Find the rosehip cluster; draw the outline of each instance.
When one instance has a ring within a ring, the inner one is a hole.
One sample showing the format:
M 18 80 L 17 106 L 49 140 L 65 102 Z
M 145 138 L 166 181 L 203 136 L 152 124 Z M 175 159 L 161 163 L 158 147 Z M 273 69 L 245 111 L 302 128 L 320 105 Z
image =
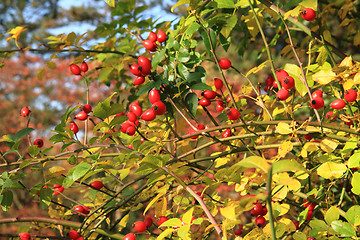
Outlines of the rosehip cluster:
M 78 211 L 78 215 L 81 216 L 85 216 L 89 214 L 90 212 L 90 208 L 86 206 L 78 205 L 79 206 L 75 206 L 74 209 L 77 213 Z
M 63 186 L 58 184 L 55 184 L 53 185 L 55 190 L 54 193 L 54 195 L 58 195 L 64 191 L 64 187 Z
M 145 221 L 137 221 L 133 224 L 133 228 L 136 232 L 141 233 L 145 232 L 146 230 L 152 226 L 153 222 L 152 218 L 148 217 L 143 220 Z M 133 233 L 129 233 L 124 236 L 123 240 L 134 240 L 136 239 L 136 235 Z
M 148 39 L 143 41 L 143 46 L 148 50 L 151 52 L 155 52 L 157 47 L 156 41 L 157 42 L 161 43 L 166 41 L 166 34 L 164 31 L 160 30 L 158 30 L 158 33 L 150 32 Z
M 132 64 L 130 67 L 130 69 L 131 73 L 135 75 L 136 77 L 133 83 L 135 85 L 139 85 L 145 82 L 145 76 L 149 75 L 151 72 L 151 61 L 147 58 L 143 56 L 140 56 L 138 59 L 138 64 Z
M 276 76 L 281 85 L 282 88 L 278 90 L 277 95 L 277 100 L 284 101 L 288 98 L 290 94 L 289 91 L 290 90 L 293 88 L 294 88 L 295 84 L 294 78 L 289 75 L 285 70 L 281 69 L 276 72 Z M 273 86 L 274 88 L 278 88 L 278 85 L 276 81 L 273 81 Z
M 255 225 L 259 227 L 263 227 L 265 225 L 266 221 L 264 217 L 267 213 L 267 208 L 260 203 L 256 202 L 254 205 L 253 209 L 250 211 L 252 215 L 256 217 L 255 221 Z
M 243 225 L 239 224 L 238 227 L 239 228 L 234 229 L 234 235 L 239 236 L 242 234 L 243 230 Z
M 81 75 L 82 72 L 84 72 L 84 73 L 88 71 L 88 64 L 86 62 L 82 62 L 82 64 L 81 64 L 79 68 L 79 66 L 75 64 L 71 64 L 70 67 L 71 72 L 75 75 Z
M 88 104 L 84 104 L 86 105 L 83 105 L 81 109 L 83 109 L 80 112 L 75 115 L 75 119 L 77 119 L 81 121 L 83 121 L 87 119 L 88 118 L 88 114 L 92 111 L 92 107 Z M 75 134 L 75 131 L 74 132 Z

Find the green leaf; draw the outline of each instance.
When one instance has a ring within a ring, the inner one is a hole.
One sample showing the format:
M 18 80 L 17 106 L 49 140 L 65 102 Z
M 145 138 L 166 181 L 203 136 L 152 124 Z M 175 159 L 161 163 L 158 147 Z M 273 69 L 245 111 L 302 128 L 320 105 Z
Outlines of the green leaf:
M 110 104 L 112 97 L 117 93 L 114 93 L 102 102 L 99 102 L 97 106 L 93 109 L 93 112 L 94 116 L 104 119 L 108 117 L 110 114 Z
M 226 38 L 228 38 L 231 32 L 236 25 L 238 20 L 237 16 L 235 15 L 231 16 L 231 17 L 226 19 L 226 24 L 222 27 L 221 32 L 222 35 Z
M 194 90 L 212 90 L 212 88 L 208 85 L 205 83 L 197 83 L 190 85 L 190 88 Z
M 295 160 L 279 160 L 281 161 L 274 162 L 272 166 L 273 166 L 273 173 L 286 172 L 290 171 L 294 172 L 299 171 L 306 171 L 306 169 L 300 163 Z
M 312 229 L 316 229 L 318 231 L 327 231 L 329 227 L 324 221 L 316 219 L 312 220 L 311 220 L 309 224 Z
M 326 179 L 336 179 L 342 177 L 343 175 L 347 170 L 347 169 L 346 165 L 342 163 L 330 162 L 325 162 L 327 163 L 323 163 L 317 170 L 318 175 Z
M 206 50 L 208 54 L 208 55 L 212 57 L 211 51 L 211 47 L 209 38 L 206 31 L 205 30 L 201 30 L 201 34 Z
M 352 156 L 351 155 L 348 161 L 348 167 L 350 168 L 359 167 L 360 165 L 360 151 L 356 151 Z
M 352 151 L 357 148 L 357 138 L 355 137 L 351 138 L 346 142 L 346 143 L 342 150 L 342 153 L 345 154 L 346 154 Z
M 332 222 L 339 219 L 339 211 L 337 207 L 335 206 L 331 206 L 327 211 L 325 215 L 325 219 L 326 223 L 330 225 Z
M 31 145 L 33 146 L 29 146 L 28 149 L 27 149 L 31 157 L 35 158 L 40 152 L 40 148 L 36 145 Z
M 190 93 L 186 95 L 185 100 L 185 105 L 188 110 L 195 116 L 197 111 L 198 103 L 198 98 L 196 94 L 194 93 Z
M 63 186 L 64 188 L 68 188 L 77 180 L 83 176 L 90 170 L 92 166 L 88 163 L 84 162 L 82 162 L 71 169 L 70 169 L 65 179 L 64 178 Z
M 333 221 L 331 225 L 331 226 L 337 233 L 341 234 L 341 237 L 351 237 L 356 236 L 356 232 L 353 226 L 352 227 L 349 223 L 338 220 L 339 221 Z
M 176 226 L 180 227 L 182 224 L 180 219 L 178 218 L 172 218 L 168 220 L 162 224 L 161 223 L 161 227 L 176 227 Z
M 197 31 L 200 27 L 201 25 L 195 22 L 193 22 L 188 28 L 185 32 L 186 34 L 191 35 Z
M 4 191 L 2 194 L 1 207 L 4 212 L 8 211 L 10 208 L 12 204 L 13 200 L 13 195 L 12 191 Z
M 26 135 L 30 133 L 35 129 L 32 128 L 25 128 L 21 130 L 16 133 L 14 137 L 16 142 L 18 140 L 21 138 Z
M 62 118 L 61 122 L 63 126 L 65 125 L 68 120 L 68 119 L 73 112 L 79 108 L 79 106 L 78 106 L 71 108 L 71 106 L 69 106 L 66 110 Z M 60 123 L 58 126 L 61 125 Z
M 215 0 L 215 1 L 217 4 L 218 8 L 234 8 L 235 6 L 233 0 Z
M 181 5 L 188 4 L 190 3 L 190 0 L 180 0 L 171 8 L 171 12 L 173 13 L 175 8 Z
M 154 156 L 150 155 L 145 156 L 142 160 L 141 163 L 148 163 L 153 165 L 159 168 L 162 168 L 164 164 L 163 163 L 162 159 L 159 157 Z
M 159 51 L 158 51 L 155 53 L 153 58 L 151 62 L 152 66 L 152 70 L 153 69 L 155 70 L 160 62 L 161 62 L 164 57 L 166 50 L 167 49 L 163 49 Z
M 182 226 L 181 226 L 177 231 L 178 236 L 183 239 L 184 239 L 187 234 L 189 233 L 191 225 L 190 224 L 186 224 Z
M 67 160 L 67 162 L 71 165 L 75 165 L 77 162 L 77 160 L 75 156 L 73 155 L 71 155 Z
M 161 240 L 165 238 L 173 232 L 175 231 L 175 229 L 169 228 L 167 229 L 166 229 L 155 239 L 157 240 Z
M 305 234 L 301 232 L 295 232 L 293 235 L 293 239 L 296 240 L 306 240 L 308 239 L 306 234 Z
M 352 178 L 351 182 L 352 188 L 351 190 L 354 194 L 359 195 L 360 193 L 360 174 L 359 172 L 355 172 Z
M 140 175 L 145 175 L 153 172 L 159 168 L 156 167 L 152 164 L 147 163 L 142 165 L 135 171 L 135 174 Z
M 45 209 L 49 207 L 47 206 L 49 206 L 51 202 L 51 198 L 53 194 L 53 190 L 52 190 L 49 188 L 42 188 L 40 191 L 40 204 L 42 209 Z
M 187 62 L 190 60 L 190 55 L 188 49 L 186 49 L 182 48 L 182 50 L 181 48 L 178 54 L 178 59 L 176 59 L 180 62 L 186 63 Z
M 360 225 L 360 206 L 358 205 L 354 205 L 356 206 L 353 206 L 346 212 L 345 217 L 349 223 L 355 226 L 356 227 Z
M 242 160 L 235 165 L 238 165 L 247 168 L 256 168 L 261 170 L 265 172 L 267 172 L 269 168 L 270 167 L 268 163 L 264 158 L 257 156 L 251 156 Z
M 70 138 L 64 135 L 66 134 L 64 134 L 58 133 L 60 134 L 56 134 L 51 137 L 50 137 L 49 141 L 54 143 L 63 142 L 68 139 Z

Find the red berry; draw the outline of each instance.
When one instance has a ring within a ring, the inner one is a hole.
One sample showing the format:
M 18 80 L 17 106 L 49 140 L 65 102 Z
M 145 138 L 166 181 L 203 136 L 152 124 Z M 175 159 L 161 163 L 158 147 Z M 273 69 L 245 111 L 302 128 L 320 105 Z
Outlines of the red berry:
M 122 113 L 118 113 L 114 116 L 117 117 L 125 115 L 124 114 L 124 112 L 120 112 Z
M 257 216 L 261 215 L 262 211 L 263 211 L 263 207 L 261 203 L 255 203 L 253 209 L 250 210 L 252 211 L 250 211 L 253 216 Z
M 307 221 L 311 220 L 313 216 L 313 212 L 310 210 L 309 210 L 306 217 L 305 221 Z
M 28 107 L 23 107 L 20 111 L 21 116 L 25 117 L 29 116 L 30 112 L 30 111 Z
M 58 195 L 64 191 L 64 187 L 62 186 L 58 187 L 55 187 L 54 195 Z
M 141 107 L 137 104 L 130 104 L 129 106 L 129 110 L 134 113 L 137 117 L 140 117 L 142 113 L 143 112 Z
M 157 38 L 157 37 L 156 33 L 155 33 L 151 31 L 149 34 L 148 39 L 149 40 L 153 42 L 156 42 Z
M 313 137 L 312 135 L 304 135 L 304 137 L 306 140 L 310 140 L 314 138 Z
M 277 93 L 277 97 L 276 97 L 279 102 L 279 100 L 282 101 L 286 100 L 289 96 L 289 91 L 287 89 L 283 88 L 281 88 Z
M 235 230 L 234 231 L 234 235 L 238 236 L 242 234 L 243 230 L 243 225 L 239 224 L 241 225 L 238 225 L 239 228 Z
M 152 106 L 152 110 L 153 108 L 157 116 L 158 115 L 162 115 L 166 112 L 167 108 L 166 110 L 166 106 L 163 102 L 159 101 L 157 102 L 155 102 Z
M 24 233 L 19 233 L 19 236 L 21 240 L 30 240 L 31 239 L 31 235 L 27 232 L 22 232 Z
M 129 233 L 125 235 L 123 239 L 124 240 L 136 240 L 136 235 L 133 233 Z
M 346 104 L 344 100 L 342 99 L 338 99 L 334 101 L 329 105 L 333 108 L 336 109 L 342 109 L 344 108 Z
M 75 115 L 75 119 L 77 119 L 83 121 L 87 119 L 88 118 L 88 114 L 84 111 L 83 111 L 79 112 L 79 113 Z
M 75 240 L 78 238 L 79 238 L 79 233 L 77 232 L 78 231 L 72 230 L 68 233 L 69 238 Z
M 217 78 L 215 78 L 214 81 L 214 85 L 217 90 L 221 90 L 223 87 L 223 81 L 221 79 Z
M 138 63 L 141 68 L 141 73 L 144 75 L 149 75 L 151 72 L 151 67 L 152 69 L 151 62 L 148 58 L 147 58 L 143 56 L 140 56 L 138 59 Z
M 79 205 L 77 206 L 76 207 L 75 205 L 74 210 L 80 213 L 86 214 L 85 213 L 85 211 L 83 206 Z M 79 214 L 80 216 L 82 215 L 80 214 Z
M 88 70 L 88 64 L 86 62 L 82 62 L 81 67 L 80 67 L 82 72 L 87 72 Z
M 121 126 L 120 131 L 124 133 L 126 133 L 127 129 L 131 126 L 133 125 L 128 121 L 127 121 L 121 124 Z
M 130 111 L 126 113 L 127 116 L 129 121 L 131 122 L 135 122 L 137 119 L 137 118 L 136 114 L 131 111 Z
M 148 100 L 149 98 L 150 103 L 154 104 L 156 102 L 160 101 L 160 94 L 159 90 L 155 89 L 153 89 L 149 92 L 148 96 Z
M 345 91 L 344 98 L 347 102 L 352 102 L 356 101 L 357 97 L 357 93 L 356 91 L 352 89 L 349 89 Z
M 278 85 L 276 81 L 273 82 L 273 87 L 276 88 L 278 88 Z
M 301 13 L 302 16 L 304 20 L 311 21 L 313 21 L 316 17 L 316 12 L 311 8 L 305 8 Z
M 147 228 L 151 227 L 153 223 L 153 222 L 152 218 L 148 217 L 144 219 L 144 222 Z
M 232 135 L 231 130 L 232 129 L 227 129 L 223 131 L 221 137 L 223 138 L 227 138 L 231 136 Z
M 235 120 L 239 119 L 240 115 L 240 114 L 238 110 L 234 108 L 230 108 L 227 112 L 226 110 L 227 117 L 231 120 Z
M 268 75 L 268 76 L 265 81 L 266 81 L 266 85 L 268 86 L 272 86 L 274 81 L 275 81 L 274 77 L 272 75 Z
M 75 240 L 84 240 L 84 238 L 82 237 L 80 237 Z
M 71 72 L 75 75 L 81 75 L 81 71 L 80 67 L 75 64 L 71 64 L 70 67 Z
M 209 90 L 205 90 L 202 94 L 202 96 L 203 96 L 208 99 L 214 99 L 217 95 L 217 93 L 213 91 Z
M 269 86 L 265 86 L 264 89 L 265 92 L 268 92 L 270 90 Z
M 265 226 L 266 221 L 264 217 L 262 216 L 260 216 L 256 218 L 255 221 L 255 225 L 259 227 L 261 227 Z
M 218 105 L 217 104 L 216 109 L 218 112 L 222 112 L 224 110 L 224 106 L 222 105 Z
M 200 124 L 196 127 L 198 131 L 199 130 L 204 130 L 205 128 L 206 127 L 202 124 Z M 195 131 L 192 127 L 188 132 L 188 134 L 196 133 L 195 132 Z M 198 138 L 199 135 L 196 135 L 189 138 L 194 139 Z
M 79 131 L 79 129 L 76 123 L 75 122 L 71 122 L 70 125 L 70 130 L 73 131 L 74 135 L 75 134 Z
M 145 77 L 143 76 L 137 76 L 134 81 L 133 84 L 134 85 L 140 85 L 145 82 Z
M 311 102 L 311 106 L 315 109 L 322 109 L 320 108 L 324 107 L 324 102 L 323 98 L 319 97 L 315 97 Z
M 130 135 L 128 136 L 133 136 L 136 132 L 136 128 L 133 126 L 129 126 L 126 131 L 126 134 Z
M 151 108 L 147 110 L 141 115 L 141 119 L 142 119 L 146 121 L 151 121 L 155 119 L 156 118 L 156 114 L 154 109 Z
M 327 112 L 325 117 L 327 118 L 325 119 L 330 119 L 330 121 L 334 121 L 337 117 L 336 113 L 335 115 L 333 111 L 328 111 L 330 112 Z
M 135 75 L 136 76 L 141 76 L 142 74 L 142 68 L 138 65 L 136 64 L 132 64 L 130 67 L 130 69 L 131 73 Z
M 303 205 L 308 208 L 309 211 L 311 211 L 316 207 L 316 203 L 311 202 L 307 202 L 307 203 Z
M 219 61 L 220 68 L 224 70 L 229 69 L 231 66 L 232 65 L 230 60 L 226 58 L 221 58 Z
M 300 228 L 299 223 L 300 222 L 296 220 L 292 220 L 292 221 L 294 224 L 296 228 L 296 230 L 299 230 Z
M 281 69 L 280 69 L 276 71 L 276 76 L 280 83 L 287 77 L 289 77 L 289 75 L 285 70 Z
M 103 184 L 101 181 L 93 181 L 90 185 L 91 187 L 95 189 L 99 189 L 103 188 L 104 185 Z
M 157 41 L 161 43 L 161 42 L 165 42 L 166 40 L 166 33 L 164 32 L 165 31 L 159 30 L 157 34 Z
M 294 79 L 290 76 L 285 77 L 281 82 L 282 86 L 282 87 L 289 90 L 293 88 L 294 88 L 295 84 L 295 83 Z
M 312 98 L 321 97 L 322 98 L 323 97 L 323 93 L 322 90 L 317 90 L 312 93 Z
M 265 205 L 262 209 L 261 213 L 260 214 L 261 216 L 265 216 L 267 213 L 268 212 L 266 207 Z
M 42 139 L 36 139 L 33 144 L 38 146 L 38 148 L 41 148 L 44 144 Z
M 156 43 L 152 41 L 148 40 L 144 40 L 143 42 L 143 46 L 146 47 L 144 48 L 152 52 L 156 51 Z
M 168 219 L 168 218 L 164 216 L 160 216 L 157 223 L 159 226 L 163 223 L 167 221 Z
M 145 232 L 147 228 L 145 223 L 142 221 L 138 221 L 136 222 L 135 222 L 133 226 L 134 230 L 140 233 Z
M 89 113 L 93 110 L 92 109 L 91 105 L 88 104 L 84 104 L 82 108 L 83 111 L 88 114 Z
M 198 104 L 204 107 L 208 106 L 212 103 L 211 102 L 210 100 L 206 98 L 201 98 L 203 99 L 200 99 L 198 103 L 200 103 Z
M 86 206 L 85 207 L 84 205 L 83 210 L 84 208 L 83 213 L 86 215 L 90 213 L 90 208 Z

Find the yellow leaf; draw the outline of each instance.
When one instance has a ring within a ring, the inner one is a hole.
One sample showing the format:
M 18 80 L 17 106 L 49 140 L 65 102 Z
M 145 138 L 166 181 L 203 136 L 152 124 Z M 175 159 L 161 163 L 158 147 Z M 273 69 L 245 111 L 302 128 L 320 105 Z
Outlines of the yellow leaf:
M 56 175 L 60 175 L 65 172 L 65 168 L 60 166 L 54 166 L 56 167 L 51 167 L 48 171 L 47 175 L 51 175 L 52 176 Z
M 247 77 L 251 74 L 253 73 L 257 73 L 259 71 L 263 68 L 266 67 L 266 64 L 271 61 L 269 60 L 266 61 L 262 63 L 258 66 L 255 67 L 251 69 L 246 73 L 246 77 Z
M 220 212 L 224 217 L 232 220 L 236 220 L 235 210 L 235 206 L 231 204 L 229 204 L 229 206 L 222 208 L 220 208 Z
M 222 158 L 217 158 L 215 161 L 215 168 L 217 168 L 226 164 L 230 161 L 230 158 L 228 157 L 220 157 Z
M 281 122 L 277 125 L 276 129 L 278 133 L 282 134 L 287 135 L 293 132 L 293 131 L 290 127 L 290 125 L 286 123 Z
M 265 172 L 267 172 L 269 168 L 269 166 L 268 162 L 264 158 L 257 156 L 251 156 L 249 157 L 244 159 L 236 164 L 247 168 L 256 168 L 261 170 Z
M 284 18 L 285 19 L 286 19 L 290 16 L 295 17 L 299 15 L 301 11 L 301 8 L 302 7 L 298 6 L 293 9 L 285 13 Z
M 274 186 L 273 193 L 274 194 L 273 197 L 274 201 L 280 201 L 286 198 L 287 195 L 289 190 L 287 186 L 283 185 L 279 185 L 275 187 Z
M 254 228 L 253 230 L 249 232 L 245 237 L 244 235 L 244 240 L 253 240 L 258 238 L 262 236 L 264 236 L 264 234 L 262 228 Z
M 344 82 L 346 83 L 343 83 L 343 89 L 346 90 L 351 89 L 354 84 L 354 79 L 348 79 Z
M 256 21 L 254 17 L 253 11 L 250 10 L 248 13 L 248 15 L 242 15 L 241 20 L 243 20 L 246 24 L 249 31 L 253 38 L 254 37 L 259 33 L 259 30 Z M 263 19 L 263 17 L 261 13 L 257 7 L 255 10 L 257 15 L 260 22 L 260 25 L 262 25 Z
M 330 70 L 320 70 L 319 72 L 315 73 L 312 77 L 314 81 L 320 83 L 318 84 L 324 85 L 329 83 L 334 80 L 335 80 L 336 74 Z
M 318 175 L 319 175 L 324 178 L 329 179 L 336 179 L 341 177 L 347 170 L 347 168 L 345 164 L 341 163 L 329 162 L 325 162 L 327 163 L 323 163 L 317 170 Z
M 360 84 L 360 72 L 359 72 L 355 74 L 353 82 L 355 83 L 353 84 Z
M 287 142 L 282 143 L 279 148 L 278 151 L 278 158 L 282 158 L 286 156 L 286 154 L 290 152 L 293 148 L 293 144 L 289 141 L 285 141 Z
M 337 147 L 339 143 L 338 141 L 327 138 L 323 139 L 320 143 L 320 148 L 324 151 L 330 153 L 328 152 L 333 152 Z
M 168 228 L 164 230 L 156 239 L 157 240 L 161 240 L 165 238 L 173 232 L 176 230 L 172 228 Z
M 12 39 L 16 40 L 15 41 L 16 46 L 19 48 L 20 48 L 18 44 L 18 40 L 20 36 L 20 35 L 22 32 L 27 30 L 28 29 L 22 26 L 18 26 L 14 28 L 7 32 L 9 34 L 11 34 L 11 36 L 7 38 L 7 42 L 8 41 Z
M 344 58 L 343 61 L 338 65 L 341 67 L 347 67 L 351 68 L 352 67 L 354 62 L 351 56 Z

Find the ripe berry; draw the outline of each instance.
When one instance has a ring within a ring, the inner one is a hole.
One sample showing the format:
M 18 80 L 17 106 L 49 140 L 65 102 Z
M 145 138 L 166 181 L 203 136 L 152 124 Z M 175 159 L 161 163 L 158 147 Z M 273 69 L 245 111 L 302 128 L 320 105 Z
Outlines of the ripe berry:
M 265 216 L 267 213 L 268 212 L 266 207 L 265 205 L 262 209 L 262 210 L 260 214 L 260 216 Z
M 21 116 L 25 117 L 29 116 L 30 112 L 30 111 L 28 107 L 23 107 L 20 111 Z
M 135 122 L 137 120 L 137 116 L 131 111 L 130 111 L 126 113 L 127 116 L 129 121 L 131 122 Z
M 205 128 L 206 127 L 202 124 L 200 124 L 196 127 L 198 131 L 199 130 L 204 130 Z M 192 127 L 188 132 L 188 134 L 192 134 L 196 132 Z M 198 138 L 199 135 L 196 135 L 189 138 L 194 139 Z
M 168 218 L 164 216 L 160 216 L 157 223 L 159 226 L 163 223 L 168 220 Z
M 289 96 L 289 91 L 287 89 L 283 88 L 281 88 L 277 93 L 277 97 L 276 97 L 278 101 L 281 100 L 279 101 L 283 101 L 286 100 Z
M 124 240 L 136 240 L 136 235 L 133 233 L 129 233 L 125 235 L 123 239 Z
M 314 138 L 313 137 L 312 135 L 304 135 L 304 137 L 306 140 L 310 140 Z
M 148 217 L 144 219 L 144 222 L 147 228 L 151 227 L 153 223 L 153 222 L 152 218 Z
M 209 99 L 205 98 L 201 99 L 200 99 L 198 103 L 200 103 L 198 104 L 204 107 L 208 106 L 212 103 L 211 102 Z
M 21 240 L 30 240 L 31 239 L 31 235 L 27 232 L 22 232 L 24 233 L 19 233 L 19 236 Z
M 100 181 L 94 181 L 89 185 L 93 188 L 96 189 L 100 189 L 104 187 L 103 183 Z
M 265 81 L 267 86 L 272 86 L 274 81 L 275 81 L 274 77 L 272 75 L 268 75 L 268 76 Z
M 321 98 L 323 97 L 323 93 L 322 90 L 317 90 L 312 93 L 312 98 L 320 97 Z
M 82 62 L 81 67 L 80 68 L 82 72 L 87 72 L 88 70 L 88 64 L 86 62 Z
M 132 64 L 130 67 L 130 69 L 131 73 L 135 75 L 136 76 L 141 76 L 142 74 L 142 68 L 138 65 L 136 64 Z
M 156 118 L 156 114 L 154 109 L 151 108 L 147 110 L 141 115 L 141 119 L 142 119 L 146 121 L 151 121 L 155 119 Z
M 163 115 L 166 111 L 166 106 L 163 102 L 159 101 L 157 102 L 156 102 L 152 105 L 152 109 L 154 110 L 156 115 Z
M 221 137 L 223 138 L 227 138 L 231 136 L 232 135 L 231 130 L 232 129 L 227 129 L 223 131 Z
M 325 119 L 330 119 L 330 121 L 334 121 L 337 117 L 336 113 L 335 115 L 333 111 L 328 111 L 330 112 L 327 112 L 325 117 L 327 118 Z
M 80 67 L 75 64 L 71 64 L 70 67 L 71 72 L 75 75 L 81 75 L 81 71 Z
M 80 213 L 81 213 L 85 214 L 85 210 L 83 206 L 79 205 L 75 207 L 74 206 L 74 210 Z M 81 214 L 78 215 L 81 216 Z
M 145 82 L 145 77 L 143 76 L 137 76 L 134 81 L 133 84 L 134 85 L 140 85 Z
M 311 106 L 315 109 L 322 109 L 320 108 L 324 107 L 324 102 L 323 98 L 319 97 L 315 97 L 311 102 Z
M 252 215 L 257 216 L 261 215 L 262 211 L 263 211 L 263 207 L 261 203 L 255 203 L 257 204 L 253 204 L 255 205 L 251 211 L 250 211 Z
M 278 88 L 278 85 L 276 81 L 273 82 L 273 87 L 276 88 Z
M 75 240 L 78 238 L 79 238 L 79 233 L 77 232 L 78 231 L 72 230 L 68 233 L 69 238 Z
M 265 226 L 265 222 L 266 222 L 265 218 L 262 216 L 260 216 L 256 218 L 255 221 L 255 225 L 259 227 L 261 227 Z
M 133 125 L 128 121 L 127 121 L 123 123 L 122 122 L 120 129 L 121 132 L 126 133 L 126 132 L 128 128 L 129 127 Z
M 222 105 L 218 105 L 217 104 L 216 109 L 218 112 L 222 112 L 224 110 L 224 106 Z
M 156 43 L 149 40 L 144 40 L 143 42 L 143 46 L 146 47 L 144 48 L 152 52 L 156 51 Z
M 347 102 L 354 102 L 357 98 L 357 93 L 356 91 L 352 89 L 349 89 L 345 91 L 344 98 Z
M 88 104 L 84 104 L 82 108 L 83 111 L 88 114 L 89 113 L 93 110 L 92 109 L 91 105 Z
M 153 42 L 156 42 L 157 38 L 157 37 L 156 33 L 155 33 L 151 31 L 149 34 L 148 39 L 149 40 Z
M 134 230 L 140 233 L 145 232 L 147 228 L 145 223 L 142 221 L 138 221 L 136 222 L 135 222 L 133 226 Z
M 133 136 L 136 132 L 136 128 L 133 126 L 129 126 L 126 131 L 126 134 L 130 135 L 128 136 Z
M 209 90 L 204 90 L 206 91 L 202 92 L 202 96 L 208 99 L 214 99 L 217 95 L 217 93 L 213 91 Z
M 79 129 L 76 123 L 75 122 L 71 122 L 70 125 L 70 130 L 73 131 L 74 135 L 75 134 L 79 131 Z
M 265 92 L 269 92 L 270 89 L 269 86 L 265 86 L 264 89 Z
M 134 113 L 137 117 L 140 117 L 142 113 L 143 112 L 141 107 L 137 104 L 130 104 L 129 106 L 129 110 Z
M 33 144 L 38 146 L 38 148 L 41 148 L 44 144 L 42 139 L 36 139 Z
M 295 84 L 295 82 L 293 78 L 294 77 L 288 76 L 286 77 L 281 81 L 282 87 L 289 90 L 293 88 L 294 88 Z
M 307 221 L 311 220 L 313 216 L 313 213 L 310 209 L 308 212 L 305 220 Z
M 143 56 L 140 56 L 138 59 L 138 63 L 141 68 L 141 73 L 144 75 L 149 75 L 151 72 L 151 61 L 147 58 Z
M 221 58 L 219 61 L 219 65 L 221 69 L 225 70 L 230 68 L 231 66 L 232 65 L 230 60 L 226 58 Z
M 160 95 L 159 90 L 155 89 L 153 89 L 149 92 L 148 96 L 148 100 L 149 98 L 150 103 L 154 104 L 156 102 L 160 101 Z
M 294 223 L 296 230 L 299 230 L 300 229 L 299 222 L 300 221 L 294 220 L 291 221 Z
M 159 30 L 157 34 L 157 41 L 161 43 L 161 42 L 165 42 L 166 40 L 166 33 L 164 32 L 165 31 Z
M 276 71 L 276 76 L 280 83 L 287 77 L 289 77 L 289 75 L 285 70 L 281 69 L 280 69 Z
M 221 90 L 223 87 L 223 81 L 221 79 L 217 78 L 215 78 L 214 81 L 214 85 L 217 90 Z
M 64 191 L 64 187 L 62 186 L 58 187 L 55 187 L 54 195 L 58 195 Z
M 301 13 L 302 16 L 304 20 L 311 21 L 313 21 L 316 17 L 316 12 L 311 8 L 305 8 Z
M 336 109 L 342 109 L 344 108 L 346 104 L 344 100 L 342 99 L 338 99 L 334 101 L 329 105 L 333 108 Z
M 303 205 L 307 208 L 308 208 L 309 211 L 311 211 L 316 207 L 316 203 L 312 202 L 307 202 L 307 203 Z
M 84 238 L 82 237 L 80 237 L 75 240 L 84 240 Z
M 234 235 L 239 236 L 242 234 L 243 230 L 243 225 L 239 224 L 238 226 L 239 228 L 234 230 Z
M 83 111 L 79 112 L 79 113 L 75 115 L 75 119 L 77 119 L 83 121 L 87 119 L 88 118 L 88 114 L 84 111 Z
M 239 119 L 240 115 L 239 111 L 238 110 L 234 108 L 230 108 L 230 110 L 229 108 L 227 112 L 226 110 L 227 117 L 231 120 L 235 120 Z

